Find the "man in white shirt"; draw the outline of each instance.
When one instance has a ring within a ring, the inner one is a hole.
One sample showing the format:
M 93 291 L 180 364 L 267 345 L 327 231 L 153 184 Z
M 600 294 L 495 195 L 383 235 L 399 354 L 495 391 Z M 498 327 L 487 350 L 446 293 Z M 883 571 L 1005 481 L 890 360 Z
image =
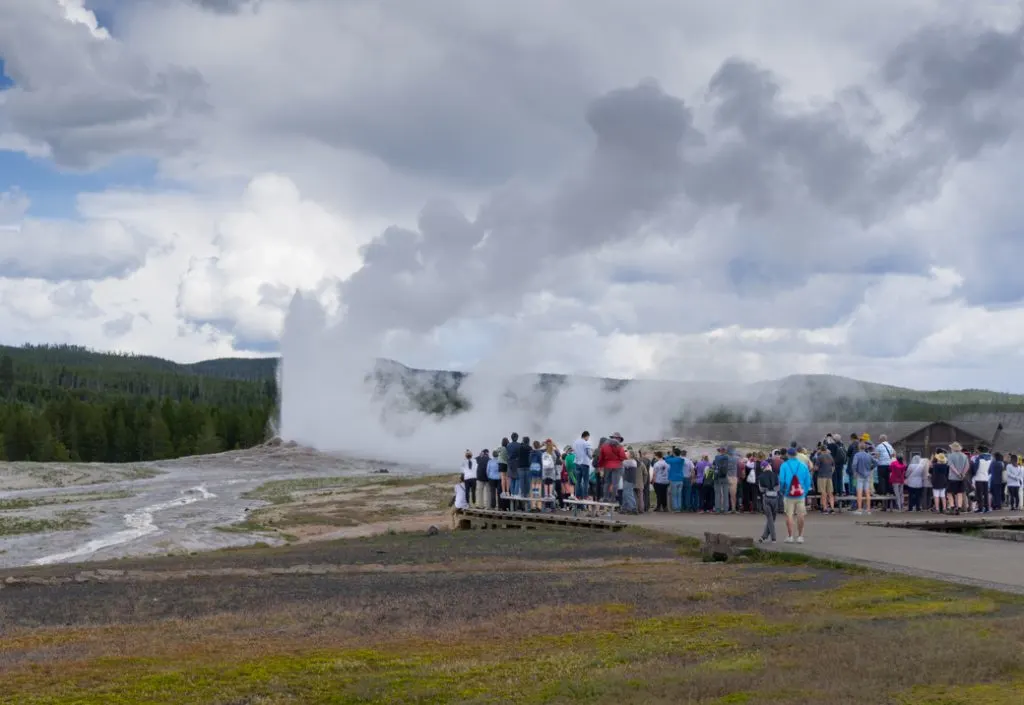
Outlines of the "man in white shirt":
M 896 454 L 892 445 L 888 443 L 886 434 L 879 435 L 879 442 L 875 448 L 878 464 L 877 468 L 878 488 L 878 494 L 883 495 L 887 495 L 892 493 L 892 486 L 890 482 L 890 466 Z
M 578 480 L 576 487 L 576 496 L 581 499 L 587 499 L 589 496 L 589 484 L 590 472 L 593 460 L 593 447 L 589 439 L 590 437 L 589 431 L 584 430 L 580 438 L 573 443 Z

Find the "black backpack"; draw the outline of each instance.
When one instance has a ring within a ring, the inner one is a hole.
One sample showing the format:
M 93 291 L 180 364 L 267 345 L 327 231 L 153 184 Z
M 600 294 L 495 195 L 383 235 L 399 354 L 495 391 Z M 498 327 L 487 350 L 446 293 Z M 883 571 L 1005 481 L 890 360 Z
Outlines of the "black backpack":
M 836 465 L 841 468 L 845 466 L 847 462 L 848 458 L 846 449 L 843 444 L 838 444 L 836 451 L 835 458 Z
M 728 476 L 730 463 L 736 462 L 728 456 L 721 455 L 715 458 L 716 479 L 726 479 Z

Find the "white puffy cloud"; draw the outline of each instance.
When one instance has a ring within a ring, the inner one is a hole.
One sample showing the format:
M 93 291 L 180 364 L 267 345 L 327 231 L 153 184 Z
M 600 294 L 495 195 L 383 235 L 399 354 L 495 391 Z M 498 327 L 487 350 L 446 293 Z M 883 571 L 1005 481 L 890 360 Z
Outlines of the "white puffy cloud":
M 12 0 L 0 8 L 0 50 L 15 87 L 0 94 L 0 146 L 84 170 L 126 153 L 157 159 L 158 186 L 80 195 L 77 221 L 26 216 L 24 197 L 13 191 L 0 201 L 0 291 L 8 340 L 55 338 L 188 358 L 273 349 L 292 291 L 302 288 L 345 314 L 353 335 L 381 341 L 382 351 L 419 366 L 495 364 L 558 372 L 752 380 L 800 372 L 829 372 L 927 386 L 990 386 L 1024 389 L 1019 371 L 1024 288 L 1014 269 L 1024 253 L 1024 216 L 1013 186 L 1020 159 L 1024 56 L 1019 6 L 941 0 L 839 5 L 800 0 L 777 7 L 753 0 L 717 6 L 702 2 L 579 0 L 384 2 L 183 0 L 135 3 Z M 109 33 L 86 7 L 102 7 L 116 17 Z

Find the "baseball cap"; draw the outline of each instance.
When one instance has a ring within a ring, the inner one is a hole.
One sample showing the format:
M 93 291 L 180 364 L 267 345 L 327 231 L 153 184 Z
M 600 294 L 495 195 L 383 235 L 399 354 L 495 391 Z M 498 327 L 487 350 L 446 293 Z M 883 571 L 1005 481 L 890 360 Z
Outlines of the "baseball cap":
M 797 449 L 793 447 L 789 447 L 787 450 L 787 454 L 790 456 L 796 456 L 797 454 Z

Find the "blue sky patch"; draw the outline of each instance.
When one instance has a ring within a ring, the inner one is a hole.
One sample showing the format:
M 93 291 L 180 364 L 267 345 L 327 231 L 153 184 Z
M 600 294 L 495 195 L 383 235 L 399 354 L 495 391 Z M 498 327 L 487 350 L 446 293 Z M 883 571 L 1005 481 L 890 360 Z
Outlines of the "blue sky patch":
M 156 164 L 154 160 L 140 157 L 122 158 L 116 160 L 108 166 L 92 172 L 74 172 L 60 170 L 45 160 L 29 157 L 21 153 L 0 151 L 0 193 L 16 189 L 25 194 L 31 201 L 29 213 L 35 217 L 56 218 L 74 218 L 76 214 L 75 205 L 77 195 L 82 192 L 94 192 L 120 188 L 136 190 L 151 188 L 156 180 Z
M 14 84 L 13 80 L 10 79 L 5 72 L 5 63 L 2 57 L 0 57 L 0 90 L 5 90 L 11 88 Z

